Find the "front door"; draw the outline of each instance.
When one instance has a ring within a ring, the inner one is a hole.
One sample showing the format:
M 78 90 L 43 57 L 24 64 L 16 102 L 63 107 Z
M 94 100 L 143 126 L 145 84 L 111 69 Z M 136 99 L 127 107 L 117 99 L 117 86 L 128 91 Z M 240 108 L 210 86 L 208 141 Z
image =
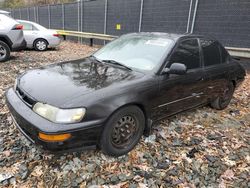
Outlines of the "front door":
M 189 39 L 180 42 L 173 52 L 166 66 L 169 68 L 173 63 L 181 63 L 187 65 L 187 73 L 184 75 L 177 75 L 173 74 L 167 75 L 161 75 L 159 79 L 160 86 L 159 91 L 159 98 L 157 106 L 155 108 L 155 116 L 157 116 L 157 119 L 163 118 L 177 113 L 200 105 L 204 103 L 206 99 L 205 99 L 203 91 L 205 87 L 203 79 L 203 69 L 201 64 L 201 60 L 199 44 L 197 39 Z

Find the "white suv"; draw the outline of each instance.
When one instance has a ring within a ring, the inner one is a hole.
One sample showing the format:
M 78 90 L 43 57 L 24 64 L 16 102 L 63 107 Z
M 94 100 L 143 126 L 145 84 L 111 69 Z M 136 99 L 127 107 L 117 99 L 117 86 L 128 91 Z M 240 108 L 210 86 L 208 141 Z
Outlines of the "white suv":
M 0 10 L 0 14 L 10 15 L 10 12 L 4 11 L 5 10 Z
M 16 51 L 21 50 L 26 48 L 26 42 L 23 35 L 23 26 L 21 25 L 16 21 L 8 15 L 0 12 L 0 62 L 2 62 L 7 61 L 10 57 L 10 52 L 12 51 Z

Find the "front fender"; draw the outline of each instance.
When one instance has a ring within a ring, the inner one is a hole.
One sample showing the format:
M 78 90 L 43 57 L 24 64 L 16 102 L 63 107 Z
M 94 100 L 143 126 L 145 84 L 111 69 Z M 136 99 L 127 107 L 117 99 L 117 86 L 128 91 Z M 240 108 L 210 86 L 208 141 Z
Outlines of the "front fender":
M 86 119 L 87 120 L 99 119 L 103 119 L 105 121 L 114 113 L 121 108 L 128 105 L 136 105 L 140 107 L 143 111 L 145 114 L 145 116 L 148 116 L 150 112 L 147 102 L 144 101 L 142 96 L 140 99 L 135 95 L 131 94 L 127 95 L 125 95 L 115 96 L 96 103 L 92 105 L 85 107 L 87 108 Z
M 105 121 L 116 111 L 124 106 L 129 105 L 136 105 L 140 107 L 143 111 L 146 117 L 150 118 L 152 108 L 154 104 L 156 96 L 159 88 L 157 79 L 151 79 L 138 83 L 140 84 L 133 85 L 121 86 L 116 88 L 110 89 L 101 90 L 92 92 L 77 98 L 66 103 L 61 107 L 66 108 L 72 108 L 81 106 L 86 108 L 86 115 L 84 120 L 89 121 L 100 119 Z

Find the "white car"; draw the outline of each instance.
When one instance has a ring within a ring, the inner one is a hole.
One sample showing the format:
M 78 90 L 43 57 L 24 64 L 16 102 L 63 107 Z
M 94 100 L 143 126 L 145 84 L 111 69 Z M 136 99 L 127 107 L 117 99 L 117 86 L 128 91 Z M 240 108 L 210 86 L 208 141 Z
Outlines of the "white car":
M 27 43 L 27 48 L 33 49 L 33 48 L 38 51 L 45 51 L 49 48 L 54 48 L 58 46 L 60 44 L 61 40 L 59 35 L 55 30 L 51 30 L 44 27 L 36 23 L 29 21 L 21 20 L 17 20 L 19 23 L 23 25 L 24 36 Z

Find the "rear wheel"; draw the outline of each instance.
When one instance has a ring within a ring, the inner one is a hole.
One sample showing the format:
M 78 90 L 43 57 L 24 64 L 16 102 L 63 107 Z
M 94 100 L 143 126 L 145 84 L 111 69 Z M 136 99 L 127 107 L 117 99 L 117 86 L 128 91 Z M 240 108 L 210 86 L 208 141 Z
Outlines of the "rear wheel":
M 46 40 L 42 39 L 38 39 L 34 42 L 34 46 L 35 50 L 40 51 L 46 51 L 48 47 L 48 42 Z
M 132 150 L 139 141 L 143 133 L 145 125 L 145 119 L 144 115 L 142 111 L 139 107 L 135 106 L 129 106 L 121 109 L 112 115 L 106 124 L 101 137 L 100 142 L 100 146 L 102 151 L 106 154 L 113 156 L 120 156 L 125 154 Z
M 232 98 L 234 93 L 235 87 L 233 83 L 234 82 L 229 82 L 222 95 L 218 97 L 212 102 L 211 103 L 211 107 L 218 110 L 222 110 L 226 108 L 229 104 Z
M 0 62 L 4 62 L 8 60 L 10 57 L 10 48 L 9 47 L 5 42 L 1 41 L 0 42 Z

